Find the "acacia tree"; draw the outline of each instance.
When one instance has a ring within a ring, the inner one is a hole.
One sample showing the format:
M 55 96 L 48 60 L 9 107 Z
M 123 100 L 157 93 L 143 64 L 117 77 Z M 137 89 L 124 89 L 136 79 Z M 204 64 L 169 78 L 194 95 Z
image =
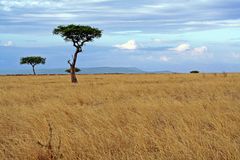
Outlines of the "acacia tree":
M 79 53 L 83 51 L 83 47 L 85 43 L 90 42 L 94 40 L 94 38 L 100 38 L 102 35 L 102 31 L 97 28 L 95 28 L 88 26 L 76 25 L 72 24 L 70 25 L 65 26 L 61 25 L 59 26 L 53 30 L 53 34 L 62 36 L 63 37 L 65 41 L 69 41 L 73 43 L 73 45 L 75 48 L 76 49 L 74 54 L 73 57 L 72 61 L 70 60 L 68 60 L 68 64 L 70 65 L 71 73 L 71 79 L 72 83 L 78 83 L 75 72 L 76 71 L 75 67 L 76 68 L 77 57 Z
M 20 60 L 20 64 L 28 64 L 32 66 L 33 74 L 36 75 L 35 68 L 36 65 L 41 64 L 45 64 L 46 60 L 46 58 L 43 58 L 39 56 L 32 56 L 28 57 L 22 57 Z

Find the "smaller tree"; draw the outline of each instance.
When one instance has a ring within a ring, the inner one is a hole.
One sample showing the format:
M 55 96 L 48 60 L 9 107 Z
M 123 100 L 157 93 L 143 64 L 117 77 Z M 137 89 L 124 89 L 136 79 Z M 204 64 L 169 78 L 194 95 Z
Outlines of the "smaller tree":
M 81 70 L 80 69 L 76 67 L 75 70 L 75 72 L 80 72 Z M 71 67 L 70 69 L 66 69 L 65 72 L 70 73 L 71 73 Z
M 36 65 L 41 64 L 45 64 L 46 60 L 46 58 L 43 58 L 39 56 L 32 56 L 28 57 L 22 57 L 20 60 L 20 64 L 27 64 L 32 66 L 33 74 L 36 75 L 35 68 Z

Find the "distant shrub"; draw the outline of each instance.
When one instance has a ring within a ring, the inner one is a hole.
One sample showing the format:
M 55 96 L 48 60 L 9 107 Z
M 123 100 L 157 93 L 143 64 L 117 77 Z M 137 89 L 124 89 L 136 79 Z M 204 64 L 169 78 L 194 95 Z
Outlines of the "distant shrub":
M 80 72 L 81 70 L 79 68 L 75 68 L 75 72 Z M 66 69 L 65 72 L 70 73 L 71 71 L 71 69 Z
M 195 73 L 201 73 L 199 71 L 195 70 L 193 71 L 191 71 L 189 72 L 195 74 L 193 73 L 197 74 Z
M 225 72 L 223 72 L 223 76 L 226 77 L 229 75 Z

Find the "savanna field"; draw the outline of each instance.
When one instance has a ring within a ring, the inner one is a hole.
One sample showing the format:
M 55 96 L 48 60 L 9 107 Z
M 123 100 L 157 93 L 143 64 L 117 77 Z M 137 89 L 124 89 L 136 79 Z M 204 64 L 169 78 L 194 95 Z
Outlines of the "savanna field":
M 60 159 L 69 160 L 152 160 L 156 159 L 163 160 L 240 160 L 240 74 L 216 74 L 140 74 L 138 75 L 78 75 L 79 84 L 75 85 L 71 84 L 69 75 L 45 76 L 0 76 L 0 160 L 56 160 Z

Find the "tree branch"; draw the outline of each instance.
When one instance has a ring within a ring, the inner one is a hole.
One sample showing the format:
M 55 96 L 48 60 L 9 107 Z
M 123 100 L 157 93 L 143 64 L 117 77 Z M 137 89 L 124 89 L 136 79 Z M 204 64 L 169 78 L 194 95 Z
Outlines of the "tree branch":
M 71 67 L 72 65 L 71 60 L 68 60 L 68 63 Z
M 87 39 L 85 40 L 83 40 L 80 45 L 81 47 L 85 44 L 83 43 L 90 41 Z
M 77 48 L 78 48 L 78 47 L 77 43 L 73 42 L 73 46 Z

